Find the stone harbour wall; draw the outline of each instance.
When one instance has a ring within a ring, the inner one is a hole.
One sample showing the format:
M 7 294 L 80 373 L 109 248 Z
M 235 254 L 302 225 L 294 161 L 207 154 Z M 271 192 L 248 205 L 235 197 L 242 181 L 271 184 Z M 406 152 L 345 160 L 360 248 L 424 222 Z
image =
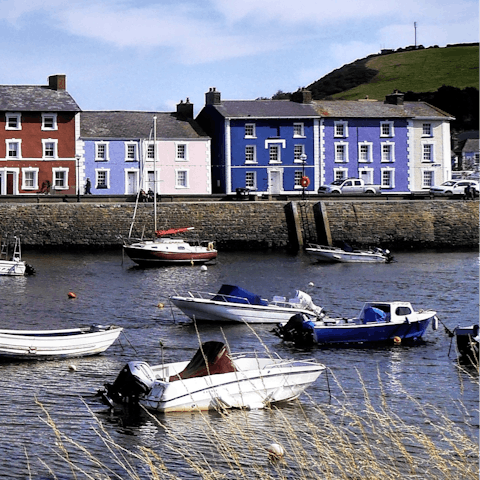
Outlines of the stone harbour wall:
M 357 245 L 376 245 L 399 249 L 414 248 L 475 248 L 479 243 L 479 213 L 478 202 L 442 200 L 417 201 L 390 200 L 362 201 L 306 201 L 306 209 L 297 209 L 299 202 L 264 201 L 260 202 L 180 202 L 158 203 L 157 208 L 157 228 L 162 229 L 194 226 L 194 231 L 190 238 L 197 236 L 201 240 L 216 240 L 219 250 L 278 248 L 283 249 L 296 249 L 295 235 L 300 230 L 294 225 L 296 216 L 291 211 L 307 211 L 307 223 L 320 217 L 312 212 L 319 208 L 323 209 L 333 244 L 343 241 Z M 0 204 L 0 233 L 2 237 L 15 235 L 20 236 L 23 248 L 106 248 L 119 247 L 128 235 L 135 208 L 134 203 L 65 203 L 33 204 Z M 138 204 L 132 236 L 151 238 L 153 234 L 153 203 Z M 322 224 L 308 229 L 310 237 L 312 231 L 322 230 Z M 307 239 L 320 242 L 320 237 Z

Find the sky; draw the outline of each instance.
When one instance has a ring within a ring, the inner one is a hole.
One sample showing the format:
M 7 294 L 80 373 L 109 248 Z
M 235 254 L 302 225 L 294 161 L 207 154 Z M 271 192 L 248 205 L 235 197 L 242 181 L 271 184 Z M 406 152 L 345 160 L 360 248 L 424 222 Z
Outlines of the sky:
M 46 85 L 51 74 L 66 74 L 68 91 L 83 110 L 117 110 L 174 111 L 176 104 L 189 98 L 197 114 L 204 105 L 206 92 L 214 86 L 225 100 L 269 98 L 279 91 L 291 92 L 308 85 L 341 66 L 384 49 L 395 49 L 416 44 L 426 46 L 479 42 L 479 1 L 465 0 L 370 0 L 366 2 L 355 0 L 331 1 L 321 0 L 0 0 L 0 85 Z

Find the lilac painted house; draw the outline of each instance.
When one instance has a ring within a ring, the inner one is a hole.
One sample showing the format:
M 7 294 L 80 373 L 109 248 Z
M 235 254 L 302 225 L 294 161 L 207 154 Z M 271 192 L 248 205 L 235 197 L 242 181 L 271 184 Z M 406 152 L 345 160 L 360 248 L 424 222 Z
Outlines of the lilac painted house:
M 150 189 L 160 194 L 177 195 L 209 195 L 211 191 L 210 139 L 200 128 L 193 118 L 193 104 L 188 102 L 177 104 L 177 112 L 95 111 L 82 111 L 80 133 L 81 169 L 83 186 L 90 179 L 92 194 L 125 195 L 135 194 L 142 189 L 146 192 Z

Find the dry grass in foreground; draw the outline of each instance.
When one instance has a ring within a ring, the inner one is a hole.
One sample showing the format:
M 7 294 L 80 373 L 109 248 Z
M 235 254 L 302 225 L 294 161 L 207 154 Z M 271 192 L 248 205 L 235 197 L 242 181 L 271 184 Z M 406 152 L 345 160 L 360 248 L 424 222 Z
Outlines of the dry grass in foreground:
M 91 444 L 103 445 L 102 461 L 94 456 L 86 445 L 81 445 L 58 428 L 46 408 L 37 401 L 43 412 L 43 419 L 52 428 L 55 438 L 57 461 L 61 458 L 72 479 L 161 479 L 194 478 L 213 480 L 220 479 L 298 479 L 353 480 L 418 479 L 441 480 L 468 479 L 479 480 L 478 458 L 479 452 L 478 440 L 475 433 L 475 427 L 467 425 L 463 428 L 432 405 L 422 405 L 406 393 L 404 400 L 411 412 L 423 420 L 414 425 L 407 423 L 389 407 L 379 379 L 380 387 L 378 397 L 373 399 L 362 382 L 364 398 L 362 405 L 354 405 L 344 401 L 335 401 L 336 405 L 315 405 L 306 401 L 284 409 L 273 407 L 265 413 L 266 425 L 262 430 L 252 419 L 252 411 L 219 412 L 218 416 L 199 412 L 195 414 L 197 430 L 193 438 L 191 430 L 183 433 L 168 426 L 167 417 L 148 414 L 151 421 L 163 431 L 163 444 L 154 449 L 139 445 L 135 450 L 128 450 L 116 443 L 104 425 L 85 404 L 94 421 Z M 287 454 L 281 459 L 269 458 L 266 448 L 273 443 L 281 444 Z M 54 468 L 42 460 L 43 464 L 56 479 Z M 178 470 L 179 461 L 183 465 L 182 472 Z M 203 444 L 199 446 L 198 438 L 203 438 Z

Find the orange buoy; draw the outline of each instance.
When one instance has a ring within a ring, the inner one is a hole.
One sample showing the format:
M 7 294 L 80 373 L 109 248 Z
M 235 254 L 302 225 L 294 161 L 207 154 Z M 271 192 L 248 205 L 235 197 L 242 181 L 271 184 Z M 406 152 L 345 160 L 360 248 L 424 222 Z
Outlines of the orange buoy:
M 73 292 L 69 292 L 68 295 L 69 298 L 76 298 L 76 294 Z
M 401 342 L 401 338 L 397 336 L 396 335 L 393 339 L 394 343 L 396 344 L 400 344 Z

